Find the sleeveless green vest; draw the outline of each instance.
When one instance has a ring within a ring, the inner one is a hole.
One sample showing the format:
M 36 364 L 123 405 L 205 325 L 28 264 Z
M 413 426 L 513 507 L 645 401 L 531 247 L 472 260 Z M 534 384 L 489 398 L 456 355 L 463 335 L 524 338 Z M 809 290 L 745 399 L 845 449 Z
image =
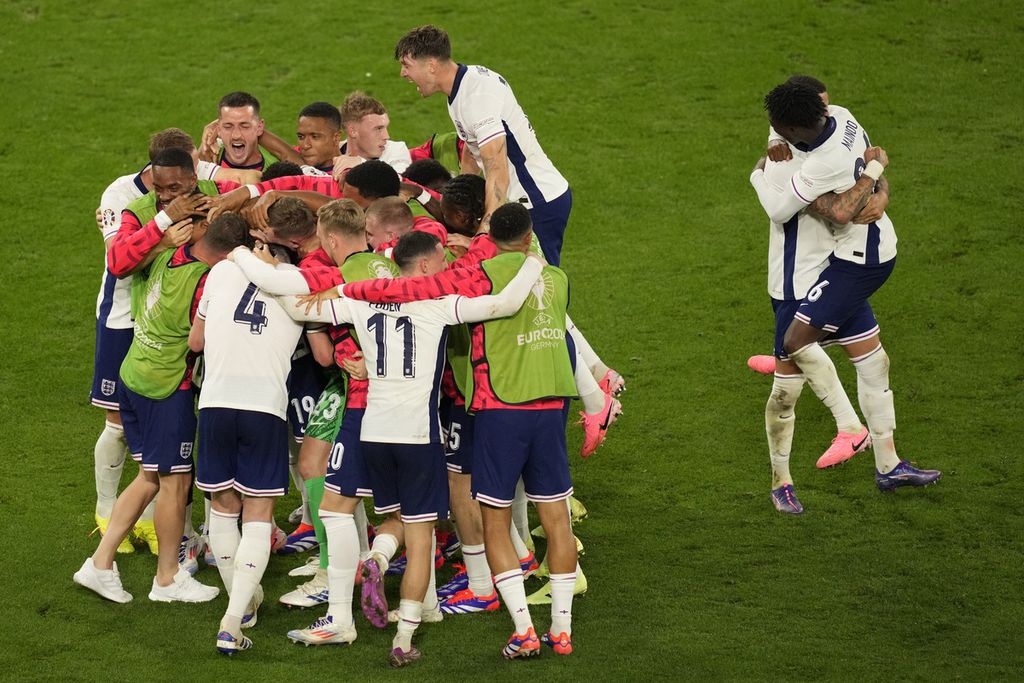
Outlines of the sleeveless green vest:
M 400 272 L 394 261 L 379 254 L 366 252 L 351 254 L 340 266 L 340 271 L 346 283 L 379 278 L 394 278 L 399 276 Z
M 246 167 L 224 166 L 222 167 L 237 170 L 254 170 L 263 171 L 269 166 L 278 161 L 276 157 L 260 146 L 259 149 L 261 156 L 261 164 L 258 168 L 254 167 L 250 168 Z M 224 155 L 223 147 L 218 154 L 216 161 L 217 166 L 223 166 Z
M 171 267 L 169 262 L 178 249 L 167 249 L 159 254 L 150 267 L 143 294 L 143 310 L 135 320 L 133 341 L 121 367 L 120 376 L 125 385 L 134 392 L 155 400 L 167 398 L 177 389 L 185 375 L 189 333 L 191 329 L 190 312 L 198 281 L 210 269 L 205 263 L 198 261 Z
M 536 285 L 518 312 L 510 317 L 483 322 L 484 340 L 484 356 L 489 366 L 489 378 L 494 395 L 505 404 L 523 404 L 545 398 L 577 396 L 573 372 L 565 340 L 568 297 L 568 279 L 564 272 L 555 267 L 547 266 L 542 271 L 542 285 Z M 481 263 L 493 286 L 492 293 L 499 293 L 517 273 L 526 258 L 522 253 L 505 253 Z M 468 388 L 472 392 L 472 369 L 466 372 Z M 467 403 L 472 404 L 472 395 L 467 393 Z
M 407 201 L 407 203 L 414 217 L 418 216 L 422 216 L 436 220 L 434 216 L 415 198 Z
M 126 206 L 126 210 L 134 214 L 142 227 L 155 218 L 157 211 L 157 200 L 155 192 L 151 191 L 145 195 L 132 201 Z M 146 281 L 148 274 L 148 269 L 135 273 L 132 277 L 130 300 L 130 313 L 132 320 L 137 320 L 142 311 L 145 299 Z M 214 180 L 201 179 L 197 181 L 197 188 L 206 196 L 217 196 L 219 191 Z
M 438 161 L 455 176 L 461 173 L 460 159 L 458 149 L 458 138 L 455 131 L 441 134 L 436 134 L 433 138 L 431 146 L 431 157 Z

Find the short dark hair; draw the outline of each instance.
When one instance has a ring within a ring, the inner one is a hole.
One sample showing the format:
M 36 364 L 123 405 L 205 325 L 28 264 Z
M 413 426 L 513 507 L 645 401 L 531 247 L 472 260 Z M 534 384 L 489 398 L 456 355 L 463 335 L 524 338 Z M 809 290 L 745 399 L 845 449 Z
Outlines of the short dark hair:
M 270 206 L 268 210 L 268 223 L 274 230 L 276 235 L 284 239 L 299 239 L 309 237 L 315 232 L 316 224 L 316 217 L 310 208 L 300 200 L 294 197 L 283 197 Z
M 252 246 L 254 241 L 250 234 L 250 227 L 247 221 L 239 214 L 232 212 L 225 212 L 217 216 L 209 225 L 203 239 L 208 246 L 214 251 L 226 254 L 238 246 Z
M 309 104 L 302 109 L 299 114 L 299 118 L 305 117 L 314 118 L 318 118 L 326 120 L 336 129 L 341 129 L 341 115 L 339 109 L 328 102 L 318 101 Z
M 802 84 L 815 89 L 819 94 L 827 92 L 827 88 L 823 82 L 811 76 L 807 75 L 795 74 L 790 77 L 787 81 L 787 83 L 791 83 Z
M 439 185 L 444 187 L 452 178 L 451 172 L 445 166 L 435 159 L 425 158 L 412 162 L 406 169 L 403 175 L 408 179 L 421 185 L 433 189 Z
M 292 176 L 302 176 L 303 172 L 300 166 L 292 162 L 280 160 L 268 166 L 264 169 L 261 175 L 261 182 L 283 177 Z
M 442 193 L 442 200 L 451 207 L 469 214 L 475 220 L 481 219 L 484 215 L 486 183 L 485 179 L 481 176 L 473 174 L 461 174 L 451 179 L 445 186 Z
M 153 133 L 150 139 L 148 153 L 151 164 L 158 153 L 164 149 L 173 148 L 178 148 L 190 153 L 195 149 L 194 141 L 189 134 L 179 128 L 170 128 Z
M 431 25 L 426 25 L 412 29 L 400 39 L 396 45 L 394 56 L 396 61 L 400 61 L 403 57 L 408 56 L 414 59 L 427 58 L 431 57 L 446 61 L 451 59 L 451 44 L 447 33 L 441 28 Z
M 522 239 L 532 228 L 532 222 L 528 209 L 520 203 L 507 203 L 497 208 L 491 215 L 490 224 L 490 235 L 495 242 L 510 244 Z
M 429 255 L 435 251 L 440 242 L 436 236 L 430 233 L 422 231 L 412 231 L 400 237 L 392 253 L 392 258 L 402 271 L 418 259 Z
M 172 147 L 161 150 L 152 157 L 151 166 L 169 167 L 177 167 L 185 170 L 194 175 L 195 169 L 193 159 L 189 151 L 176 147 Z
M 228 94 L 221 98 L 218 108 L 229 108 L 252 107 L 257 117 L 260 113 L 260 104 L 256 97 L 246 92 L 241 91 L 237 91 Z
M 814 128 L 827 113 L 826 106 L 814 88 L 800 83 L 787 82 L 777 86 L 764 97 L 764 107 L 768 113 L 770 121 L 774 124 L 802 128 Z
M 391 196 L 398 196 L 400 189 L 400 178 L 397 172 L 387 163 L 379 160 L 367 160 L 352 168 L 345 177 L 345 183 L 357 188 L 362 196 L 369 200 Z

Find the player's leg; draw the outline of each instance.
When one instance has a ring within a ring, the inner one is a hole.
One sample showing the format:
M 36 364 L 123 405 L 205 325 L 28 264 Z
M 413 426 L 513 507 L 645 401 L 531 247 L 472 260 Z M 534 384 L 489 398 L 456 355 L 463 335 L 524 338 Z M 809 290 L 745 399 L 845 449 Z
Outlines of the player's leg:
M 535 205 L 530 211 L 533 230 L 537 237 L 546 260 L 552 265 L 558 266 L 565 232 L 572 206 L 572 191 L 568 188 L 563 195 L 549 202 L 539 205 Z
M 363 409 L 350 409 L 345 413 L 328 461 L 324 495 L 318 511 L 328 542 L 327 592 L 328 598 L 328 613 L 307 628 L 289 631 L 288 636 L 291 640 L 309 645 L 347 644 L 355 641 L 356 633 L 352 610 L 353 593 L 360 555 L 359 532 L 355 518 L 356 510 L 362 507 L 362 497 L 371 494 L 359 442 Z
M 229 655 L 252 647 L 252 641 L 241 633 L 243 619 L 247 612 L 254 613 L 253 602 L 262 591 L 260 583 L 269 561 L 271 536 L 273 527 L 273 508 L 277 496 L 246 496 L 242 512 L 242 532 L 234 560 L 232 584 L 229 593 L 228 605 L 220 622 L 216 645 L 219 652 Z M 281 441 L 282 448 L 280 470 L 283 480 L 287 483 L 286 452 L 286 441 Z M 286 432 L 282 427 L 281 434 L 286 437 Z
M 605 364 L 587 340 L 580 329 L 576 327 L 572 319 L 567 314 L 566 319 L 566 330 L 578 353 L 582 359 L 584 367 L 591 373 L 603 391 L 615 397 L 625 390 L 624 378 L 616 371 Z
M 476 413 L 474 441 L 472 491 L 481 508 L 487 561 L 494 575 L 495 585 L 513 620 L 515 631 L 501 652 L 507 658 L 530 656 L 539 652 L 540 642 L 535 633 L 526 600 L 523 574 L 510 533 L 512 522 L 511 506 L 515 493 L 516 484 L 521 476 L 529 453 L 530 435 L 535 427 L 536 413 L 541 411 L 485 410 Z
M 570 476 L 563 415 L 561 410 L 536 411 L 536 422 L 531 432 L 529 455 L 523 469 L 522 477 L 528 499 L 534 503 L 547 540 L 546 560 L 550 573 L 552 626 L 540 640 L 553 648 L 556 653 L 566 655 L 572 653 L 571 628 L 572 600 L 576 585 L 578 565 L 576 540 L 572 532 L 568 501 L 573 492 Z
M 144 469 L 156 472 L 160 477 L 160 490 L 155 511 L 154 522 L 159 543 L 156 572 L 149 597 L 155 601 L 205 602 L 217 596 L 219 588 L 201 584 L 179 565 L 179 546 L 184 526 L 184 510 L 193 479 L 193 453 L 197 427 L 194 393 L 190 390 L 178 390 L 166 399 L 150 401 L 148 415 L 143 432 L 142 464 Z
M 394 667 L 404 666 L 420 658 L 420 653 L 412 644 L 412 638 L 421 621 L 423 610 L 423 602 L 427 592 L 432 571 L 434 540 L 434 521 L 404 523 L 404 528 L 407 562 L 406 569 L 402 577 L 398 614 L 397 631 L 393 640 L 389 660 Z
M 238 523 L 242 507 L 241 497 L 234 487 L 237 474 L 239 455 L 238 411 L 225 408 L 204 408 L 199 411 L 197 442 L 198 446 L 196 484 L 200 490 L 211 495 L 209 520 L 207 531 L 210 547 L 216 561 L 216 565 L 226 591 L 230 594 L 232 589 L 235 559 L 241 538 Z
M 613 396 L 624 388 L 624 383 L 619 382 L 613 386 L 606 381 L 608 391 L 604 390 L 588 367 L 577 343 L 576 335 L 569 334 L 566 341 L 573 367 L 577 391 L 584 406 L 578 424 L 582 425 L 584 432 L 584 438 L 580 453 L 584 458 L 592 455 L 603 442 L 610 426 L 622 412 L 621 403 Z M 582 335 L 577 333 L 581 340 Z

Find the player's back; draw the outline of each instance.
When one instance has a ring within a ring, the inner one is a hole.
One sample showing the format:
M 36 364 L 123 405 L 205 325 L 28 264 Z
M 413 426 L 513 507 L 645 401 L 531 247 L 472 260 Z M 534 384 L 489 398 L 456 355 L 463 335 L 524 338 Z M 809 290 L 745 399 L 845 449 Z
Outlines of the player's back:
M 449 111 L 460 137 L 468 143 L 470 151 L 479 165 L 483 168 L 479 147 L 504 133 L 506 137 L 510 180 L 508 199 L 515 202 L 525 198 L 527 207 L 556 199 L 567 191 L 569 185 L 541 148 L 533 128 L 506 80 L 500 74 L 478 65 L 460 65 L 455 87 L 449 100 Z
M 780 300 L 793 300 L 802 299 L 817 280 L 821 272 L 828 264 L 829 257 L 835 248 L 835 241 L 829 225 L 817 215 L 805 210 L 800 212 L 784 223 L 770 222 L 768 262 L 768 290 L 771 297 Z M 784 162 L 767 161 L 764 171 L 766 181 L 780 191 L 788 190 L 792 177 L 802 164 L 807 154 L 793 149 L 794 158 Z
M 286 380 L 291 369 L 291 358 L 302 332 L 302 324 L 294 321 L 273 296 L 266 294 L 247 279 L 236 264 L 226 259 L 215 265 L 208 276 L 198 314 L 205 319 L 205 374 L 198 407 L 220 407 L 267 412 L 285 419 L 287 404 Z
M 455 302 L 459 297 L 452 296 L 428 301 L 374 304 L 348 299 L 343 300 L 348 308 L 355 332 L 364 355 L 369 381 L 366 412 L 363 419 L 361 437 L 362 441 L 410 444 L 440 442 L 440 427 L 437 411 L 446 347 L 446 325 L 456 323 Z

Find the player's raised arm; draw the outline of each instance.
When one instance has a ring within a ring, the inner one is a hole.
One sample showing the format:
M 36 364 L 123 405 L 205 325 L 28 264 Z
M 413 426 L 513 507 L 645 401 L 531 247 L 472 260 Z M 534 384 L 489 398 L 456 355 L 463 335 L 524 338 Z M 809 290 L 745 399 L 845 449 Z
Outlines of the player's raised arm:
M 250 281 L 265 292 L 275 295 L 287 295 L 310 294 L 310 288 L 298 269 L 287 264 L 273 264 L 262 259 L 245 247 L 238 247 L 229 254 L 229 258 L 235 262 Z M 268 251 L 267 245 L 263 244 L 255 248 L 262 251 Z
M 750 182 L 757 194 L 762 207 L 772 221 L 782 224 L 807 206 L 812 200 L 806 200 L 797 193 L 793 188 L 781 187 L 768 182 L 764 175 L 765 159 L 761 157 L 750 176 Z
M 527 256 L 518 273 L 499 294 L 470 298 L 462 297 L 458 299 L 455 309 L 457 322 L 470 323 L 509 316 L 518 311 L 525 301 L 538 277 L 540 276 L 544 266 L 542 258 L 531 252 Z

